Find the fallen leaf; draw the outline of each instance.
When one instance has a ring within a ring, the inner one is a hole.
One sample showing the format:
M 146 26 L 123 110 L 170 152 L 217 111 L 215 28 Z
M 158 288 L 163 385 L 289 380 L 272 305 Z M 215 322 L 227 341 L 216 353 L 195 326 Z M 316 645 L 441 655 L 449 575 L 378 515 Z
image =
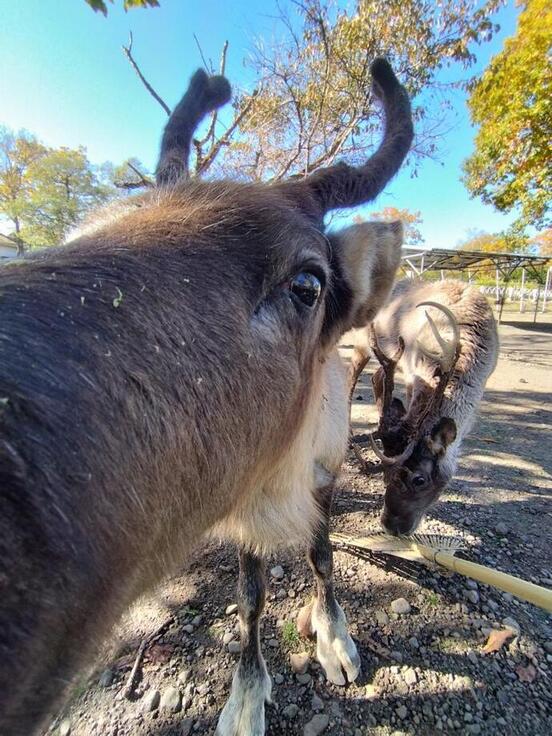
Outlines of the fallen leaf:
M 170 660 L 174 652 L 174 645 L 168 644 L 155 643 L 149 647 L 146 654 L 146 658 L 150 663 L 157 664 L 165 664 Z
M 510 629 L 503 629 L 501 630 L 492 630 L 485 645 L 482 650 L 485 653 L 495 652 L 500 650 L 507 640 L 515 636 L 515 632 Z
M 532 683 L 536 676 L 537 672 L 535 667 L 531 663 L 526 667 L 518 666 L 515 671 L 518 676 L 519 680 L 523 682 Z

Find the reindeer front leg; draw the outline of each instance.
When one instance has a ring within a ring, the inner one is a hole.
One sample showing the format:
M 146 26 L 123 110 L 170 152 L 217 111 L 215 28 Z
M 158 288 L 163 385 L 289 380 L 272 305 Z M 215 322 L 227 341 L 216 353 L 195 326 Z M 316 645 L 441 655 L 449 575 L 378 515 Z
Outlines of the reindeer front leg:
M 337 685 L 345 685 L 347 681 L 354 682 L 360 673 L 360 658 L 353 640 L 349 634 L 345 614 L 335 598 L 333 583 L 333 553 L 329 535 L 329 527 L 333 490 L 333 486 L 328 486 L 317 490 L 319 504 L 322 512 L 320 524 L 315 532 L 307 554 L 308 562 L 315 575 L 317 590 L 315 599 L 299 613 L 298 628 L 302 634 L 315 634 L 317 638 L 317 658 L 324 670 L 328 680 Z
M 238 603 L 241 644 L 241 654 L 239 663 L 233 678 L 231 694 L 220 716 L 215 736 L 265 736 L 265 703 L 271 703 L 271 680 L 260 648 L 259 629 L 259 620 L 265 603 L 265 588 L 264 561 L 252 553 L 240 549 L 239 556 Z

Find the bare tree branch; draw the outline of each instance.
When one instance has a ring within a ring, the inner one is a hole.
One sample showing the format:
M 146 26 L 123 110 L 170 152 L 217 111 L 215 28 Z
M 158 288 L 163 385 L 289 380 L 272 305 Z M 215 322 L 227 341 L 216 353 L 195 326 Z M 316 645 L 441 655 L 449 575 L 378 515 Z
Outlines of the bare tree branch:
M 223 146 L 229 145 L 231 137 L 244 118 L 249 112 L 258 94 L 258 90 L 254 90 L 249 99 L 240 112 L 234 119 L 232 123 L 228 128 L 225 133 L 210 150 L 204 159 L 201 166 L 195 170 L 197 174 L 201 173 L 207 169 L 214 160 Z
M 213 146 L 214 142 L 215 132 L 216 121 L 217 123 L 218 110 L 215 110 L 212 115 L 209 128 L 204 138 L 198 140 L 194 140 L 194 146 L 196 146 L 196 150 L 200 150 L 198 148 L 202 148 L 210 139 Z M 220 69 L 219 74 L 223 77 L 225 73 L 226 59 L 229 42 L 226 40 L 221 54 Z
M 154 182 L 143 174 L 138 168 L 134 166 L 130 160 L 126 161 L 126 165 L 139 177 L 140 181 L 136 182 L 132 181 L 113 182 L 116 188 L 129 190 L 143 188 L 143 187 L 152 188 L 156 186 Z
M 113 184 L 117 189 L 131 190 L 144 188 L 142 187 L 146 186 L 141 182 L 119 181 L 114 181 Z
M 125 55 L 141 81 L 150 94 L 164 110 L 169 117 L 171 113 L 170 108 L 158 94 L 145 78 L 133 56 L 132 55 L 133 36 L 131 31 L 129 37 L 129 42 L 128 46 L 123 45 L 122 47 Z
M 203 53 L 203 51 L 198 39 L 195 33 L 193 35 L 195 41 L 206 72 L 208 73 L 206 74 L 212 74 L 213 72 L 212 68 L 209 68 L 209 67 Z

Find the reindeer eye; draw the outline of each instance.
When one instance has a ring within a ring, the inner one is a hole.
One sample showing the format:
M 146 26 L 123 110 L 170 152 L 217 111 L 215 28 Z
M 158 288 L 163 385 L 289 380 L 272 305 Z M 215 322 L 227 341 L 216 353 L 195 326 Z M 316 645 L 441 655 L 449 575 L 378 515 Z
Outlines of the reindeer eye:
M 305 305 L 309 307 L 313 307 L 320 295 L 322 288 L 322 284 L 319 278 L 313 273 L 305 271 L 297 274 L 290 282 L 289 287 L 292 294 L 296 297 Z
M 425 480 L 424 476 L 420 475 L 415 475 L 412 479 L 412 484 L 416 487 L 420 487 L 424 485 L 425 484 Z

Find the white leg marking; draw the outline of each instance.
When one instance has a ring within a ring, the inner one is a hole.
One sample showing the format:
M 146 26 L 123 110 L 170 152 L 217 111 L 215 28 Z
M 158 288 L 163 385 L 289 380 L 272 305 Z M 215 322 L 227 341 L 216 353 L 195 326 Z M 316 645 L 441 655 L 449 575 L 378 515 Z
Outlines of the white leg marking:
M 261 658 L 261 668 L 250 673 L 245 672 L 240 663 L 234 675 L 232 684 L 231 693 L 220 715 L 215 736 L 265 736 L 265 703 L 271 703 L 271 680 L 266 668 L 265 661 Z
M 351 682 L 355 681 L 360 672 L 360 659 L 356 646 L 348 632 L 346 617 L 341 607 L 336 602 L 337 610 L 337 616 L 333 619 L 327 610 L 321 606 L 317 600 L 314 604 L 312 612 L 312 628 L 317 637 L 317 659 L 324 669 L 327 679 L 337 685 L 345 685 L 347 681 Z M 347 676 L 347 680 L 343 673 L 343 669 Z

